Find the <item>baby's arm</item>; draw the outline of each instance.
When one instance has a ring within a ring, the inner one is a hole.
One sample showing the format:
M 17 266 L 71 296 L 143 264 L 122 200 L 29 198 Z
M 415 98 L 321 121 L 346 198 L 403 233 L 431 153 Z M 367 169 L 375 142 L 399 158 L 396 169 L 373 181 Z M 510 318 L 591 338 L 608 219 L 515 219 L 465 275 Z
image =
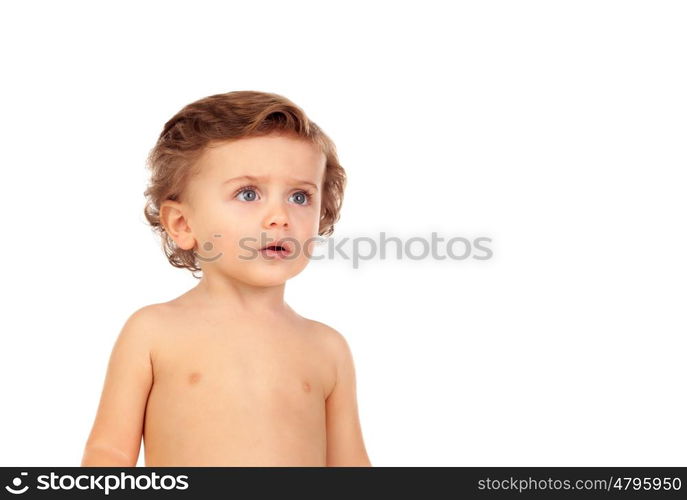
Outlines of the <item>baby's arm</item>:
M 136 466 L 140 448 L 146 404 L 153 380 L 153 374 L 150 354 L 153 313 L 150 305 L 133 313 L 125 323 L 112 349 L 101 397 L 94 424 L 85 448 L 81 466 Z
M 337 379 L 333 389 L 326 400 L 327 466 L 344 467 L 360 466 L 365 467 L 371 467 L 364 443 L 359 418 L 356 391 L 356 378 L 352 354 L 348 344 L 343 336 L 335 330 L 329 329 L 334 334 L 332 337 L 336 362 Z

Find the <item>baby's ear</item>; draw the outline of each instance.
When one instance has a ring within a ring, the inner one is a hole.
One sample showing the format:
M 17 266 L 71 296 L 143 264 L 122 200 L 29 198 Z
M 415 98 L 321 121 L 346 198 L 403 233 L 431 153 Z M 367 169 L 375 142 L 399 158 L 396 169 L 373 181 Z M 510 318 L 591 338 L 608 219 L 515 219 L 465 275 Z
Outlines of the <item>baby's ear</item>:
M 171 200 L 165 200 L 160 207 L 160 222 L 167 233 L 174 241 L 178 247 L 184 250 L 189 250 L 195 248 L 195 239 L 193 235 L 187 219 L 188 207 L 179 202 Z

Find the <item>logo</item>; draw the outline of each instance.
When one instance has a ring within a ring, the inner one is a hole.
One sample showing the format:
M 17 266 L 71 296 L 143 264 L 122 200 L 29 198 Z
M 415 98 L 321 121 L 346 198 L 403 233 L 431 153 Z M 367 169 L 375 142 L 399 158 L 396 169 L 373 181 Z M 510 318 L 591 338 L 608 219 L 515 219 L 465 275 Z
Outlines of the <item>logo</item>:
M 28 489 L 28 485 L 27 485 L 20 489 L 15 489 L 10 486 L 5 486 L 7 491 L 13 494 L 21 494 L 25 493 Z M 15 477 L 12 481 L 12 485 L 16 488 L 20 487 L 22 483 L 22 477 Z M 20 475 L 23 476 L 27 476 L 29 472 L 21 472 Z

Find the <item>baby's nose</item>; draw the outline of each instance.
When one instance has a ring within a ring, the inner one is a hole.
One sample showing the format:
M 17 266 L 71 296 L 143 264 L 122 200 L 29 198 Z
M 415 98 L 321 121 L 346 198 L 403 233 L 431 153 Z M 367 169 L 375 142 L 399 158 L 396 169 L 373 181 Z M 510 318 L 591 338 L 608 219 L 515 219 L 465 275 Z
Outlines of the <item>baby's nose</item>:
M 271 212 L 268 216 L 266 220 L 266 227 L 288 227 L 288 217 L 283 209 L 276 209 Z

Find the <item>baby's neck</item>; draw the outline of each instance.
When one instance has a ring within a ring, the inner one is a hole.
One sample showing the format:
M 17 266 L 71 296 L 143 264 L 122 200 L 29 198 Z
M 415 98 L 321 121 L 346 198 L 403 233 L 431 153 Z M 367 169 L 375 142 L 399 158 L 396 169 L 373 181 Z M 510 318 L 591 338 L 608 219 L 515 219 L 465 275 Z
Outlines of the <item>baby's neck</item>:
M 245 284 L 236 280 L 224 279 L 214 279 L 204 276 L 198 284 L 187 293 L 190 299 L 197 303 L 202 309 L 226 312 L 249 316 L 254 315 L 276 317 L 294 315 L 293 311 L 284 300 L 284 294 L 285 284 L 269 287 L 259 287 Z

